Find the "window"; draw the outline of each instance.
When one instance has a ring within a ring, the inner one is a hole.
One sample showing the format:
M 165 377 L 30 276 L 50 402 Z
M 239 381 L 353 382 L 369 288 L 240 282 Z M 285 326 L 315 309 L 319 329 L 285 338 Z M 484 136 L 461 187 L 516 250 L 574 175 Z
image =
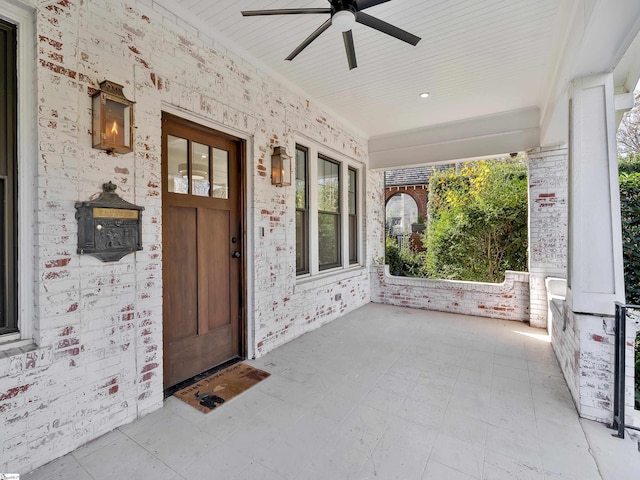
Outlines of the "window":
M 171 193 L 225 199 L 229 199 L 229 163 L 228 152 L 225 150 L 172 135 L 167 135 L 167 191 Z
M 357 229 L 358 231 L 357 202 L 357 171 L 349 166 L 348 173 L 348 202 L 349 228 L 348 232 L 349 244 L 349 264 L 356 264 L 358 260 L 357 250 L 358 240 Z
M 359 217 L 361 197 L 360 184 L 361 178 L 359 165 L 349 159 L 338 154 L 326 154 L 321 147 L 310 143 L 306 145 L 296 144 L 295 178 L 296 226 L 296 275 L 314 275 L 328 270 L 348 267 L 359 263 L 361 217 Z
M 341 235 L 340 222 L 341 218 L 340 211 L 340 164 L 325 157 L 319 157 L 318 162 L 318 182 L 317 186 L 318 218 L 319 269 L 322 270 L 339 266 L 341 262 Z
M 298 145 L 296 147 L 296 181 L 295 185 L 296 191 L 296 274 L 302 274 L 309 273 L 308 233 L 309 229 L 308 194 L 308 149 Z
M 0 69 L 0 136 L 0 263 L 1 267 L 0 278 L 0 335 L 18 332 L 17 305 L 17 177 L 16 173 L 17 151 L 17 83 L 16 56 L 17 52 L 16 33 L 16 26 L 0 20 L 0 61 L 2 65 Z

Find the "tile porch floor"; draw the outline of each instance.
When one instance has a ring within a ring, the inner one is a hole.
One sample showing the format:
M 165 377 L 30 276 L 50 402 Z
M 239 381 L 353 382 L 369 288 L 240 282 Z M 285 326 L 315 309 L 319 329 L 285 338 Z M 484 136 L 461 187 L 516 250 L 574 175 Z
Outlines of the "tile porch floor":
M 369 304 L 250 363 L 272 373 L 271 377 L 215 411 L 206 415 L 172 397 L 161 409 L 96 440 L 22 478 L 28 480 L 125 478 L 130 479 L 355 480 L 378 479 L 427 480 L 583 480 L 614 479 L 603 466 L 619 453 L 610 439 L 610 431 L 600 424 L 589 425 L 590 435 L 600 436 L 614 448 L 590 448 L 545 332 L 519 323 Z M 621 471 L 615 473 L 615 480 L 640 479 L 640 453 L 620 448 Z M 607 462 L 596 457 L 604 450 Z

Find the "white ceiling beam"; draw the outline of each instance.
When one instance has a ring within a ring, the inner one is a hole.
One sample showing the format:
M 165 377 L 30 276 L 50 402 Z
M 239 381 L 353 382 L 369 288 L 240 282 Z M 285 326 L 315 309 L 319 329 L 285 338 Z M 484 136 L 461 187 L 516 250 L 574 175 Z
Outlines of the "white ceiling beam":
M 370 168 L 375 169 L 392 169 L 492 156 L 521 151 L 539 146 L 539 111 L 536 107 L 527 109 L 486 116 L 393 134 L 373 137 L 369 140 L 369 150 Z

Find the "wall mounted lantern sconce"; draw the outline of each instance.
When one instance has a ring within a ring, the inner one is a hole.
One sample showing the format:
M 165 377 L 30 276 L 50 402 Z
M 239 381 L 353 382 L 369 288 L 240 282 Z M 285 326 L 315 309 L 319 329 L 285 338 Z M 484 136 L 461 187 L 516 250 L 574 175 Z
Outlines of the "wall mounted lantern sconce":
M 133 102 L 127 99 L 123 93 L 123 86 L 109 81 L 105 80 L 99 84 L 100 88 L 93 96 L 92 120 L 93 138 L 93 148 L 105 150 L 109 153 L 128 153 L 133 151 Z
M 271 159 L 272 181 L 272 185 L 274 185 L 282 187 L 291 185 L 291 158 L 284 147 L 278 146 L 273 148 L 273 153 Z

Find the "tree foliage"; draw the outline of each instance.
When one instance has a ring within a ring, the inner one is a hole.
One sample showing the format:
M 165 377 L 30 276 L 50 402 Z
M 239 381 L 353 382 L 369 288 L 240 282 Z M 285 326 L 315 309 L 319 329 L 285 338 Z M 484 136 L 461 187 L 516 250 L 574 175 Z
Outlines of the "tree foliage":
M 625 158 L 619 161 L 619 176 L 623 249 L 626 303 L 640 304 L 640 154 L 631 154 Z
M 621 211 L 625 288 L 626 294 L 625 303 L 640 305 L 640 151 L 633 152 L 629 151 L 625 157 L 619 159 L 619 176 Z M 638 333 L 635 343 L 635 408 L 640 410 L 640 333 Z
M 635 105 L 630 111 L 625 114 L 619 127 L 617 134 L 618 150 L 623 157 L 629 154 L 640 154 L 640 92 L 638 92 L 635 97 Z
M 527 167 L 522 159 L 486 160 L 466 163 L 457 171 L 453 169 L 435 173 L 430 179 L 429 190 L 429 221 L 425 236 L 426 258 L 425 269 L 428 277 L 489 282 L 499 282 L 503 280 L 505 270 L 525 271 L 527 264 L 527 220 L 528 216 L 527 197 Z

